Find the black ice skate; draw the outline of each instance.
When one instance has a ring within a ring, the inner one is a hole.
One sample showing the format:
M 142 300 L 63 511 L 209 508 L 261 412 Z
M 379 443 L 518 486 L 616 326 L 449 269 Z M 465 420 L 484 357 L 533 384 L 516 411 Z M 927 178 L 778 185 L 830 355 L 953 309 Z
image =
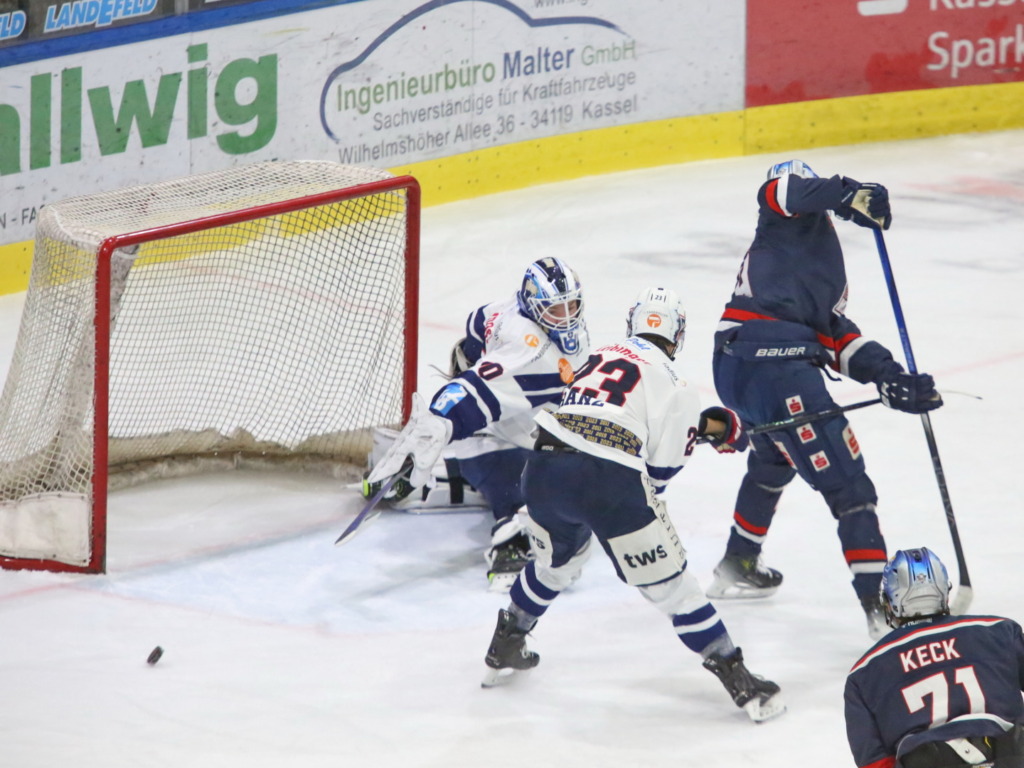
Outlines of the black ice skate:
M 499 613 L 497 623 L 485 660 L 487 670 L 481 684 L 485 689 L 508 682 L 516 673 L 534 668 L 539 662 L 539 655 L 527 649 L 526 644 L 527 632 L 517 627 L 515 618 L 508 610 L 502 609 Z
M 707 591 L 707 596 L 713 599 L 736 599 L 768 597 L 776 592 L 783 579 L 781 572 L 763 565 L 759 556 L 726 555 L 714 569 L 714 578 Z
M 753 721 L 760 722 L 782 714 L 786 709 L 778 685 L 752 673 L 744 666 L 741 648 L 737 648 L 729 657 L 716 653 L 711 655 L 703 662 L 703 666 L 718 677 L 737 706 L 745 710 Z
M 503 593 L 507 593 L 520 572 L 532 558 L 529 537 L 521 531 L 506 541 L 491 547 L 486 556 L 489 567 L 487 575 L 489 583 L 489 591 Z
M 869 595 L 860 599 L 861 604 L 866 616 L 868 632 L 871 639 L 875 641 L 879 640 L 886 635 L 889 631 L 882 606 L 878 595 Z

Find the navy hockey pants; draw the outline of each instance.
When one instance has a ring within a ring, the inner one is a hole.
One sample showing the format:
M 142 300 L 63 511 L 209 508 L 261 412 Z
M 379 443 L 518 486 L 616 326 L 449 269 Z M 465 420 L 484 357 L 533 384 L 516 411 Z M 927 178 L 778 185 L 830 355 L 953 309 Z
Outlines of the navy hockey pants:
M 783 489 L 798 474 L 823 496 L 838 524 L 838 535 L 858 596 L 877 595 L 881 572 L 886 560 L 885 544 L 876 515 L 877 493 L 867 473 L 858 443 L 846 418 L 841 415 L 798 427 L 753 436 L 747 471 L 738 492 L 727 553 L 745 555 L 759 554 Z M 807 360 L 771 361 L 742 359 L 717 351 L 712 362 L 717 393 L 726 406 L 736 411 L 747 424 L 762 424 L 835 407 L 820 369 Z
M 694 576 L 687 570 L 685 553 L 661 500 L 654 497 L 652 484 L 638 471 L 612 461 L 570 450 L 562 452 L 537 452 L 531 455 L 523 475 L 523 489 L 530 517 L 528 527 L 536 556 L 520 573 L 509 594 L 514 605 L 526 614 L 539 618 L 559 594 L 579 577 L 588 555 L 592 534 L 596 536 L 622 581 L 638 588 L 647 600 L 669 618 L 680 641 L 690 650 L 705 655 L 714 650 L 726 650 L 732 647 L 725 626 Z
M 471 458 L 458 458 L 458 465 L 461 475 L 484 497 L 492 511 L 495 521 L 500 521 L 515 514 L 525 502 L 520 488 L 521 476 L 528 457 L 532 452 L 519 447 L 482 454 Z

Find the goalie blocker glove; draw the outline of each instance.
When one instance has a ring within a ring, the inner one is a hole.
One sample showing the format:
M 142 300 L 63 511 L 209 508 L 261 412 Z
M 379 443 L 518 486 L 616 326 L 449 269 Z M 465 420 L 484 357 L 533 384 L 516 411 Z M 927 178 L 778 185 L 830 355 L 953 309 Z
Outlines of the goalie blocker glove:
M 407 456 L 412 459 L 413 466 L 408 481 L 410 489 L 430 484 L 433 479 L 433 468 L 445 446 L 450 441 L 453 427 L 450 421 L 430 411 L 417 392 L 413 398 L 411 418 L 382 459 L 372 469 L 364 482 L 370 486 L 384 482 L 402 471 Z
M 863 227 L 886 230 L 890 227 L 892 218 L 887 187 L 873 183 L 862 183 L 843 177 L 844 192 L 840 204 L 835 211 L 836 216 L 844 220 L 850 220 Z

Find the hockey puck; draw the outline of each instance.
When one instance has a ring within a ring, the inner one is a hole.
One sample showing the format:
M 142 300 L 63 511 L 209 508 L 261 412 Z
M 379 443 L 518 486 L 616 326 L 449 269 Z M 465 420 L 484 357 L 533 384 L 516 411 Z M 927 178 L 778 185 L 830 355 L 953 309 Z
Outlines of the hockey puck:
M 152 650 L 147 659 L 147 664 L 151 666 L 155 665 L 161 658 L 163 654 L 163 650 L 159 645 Z

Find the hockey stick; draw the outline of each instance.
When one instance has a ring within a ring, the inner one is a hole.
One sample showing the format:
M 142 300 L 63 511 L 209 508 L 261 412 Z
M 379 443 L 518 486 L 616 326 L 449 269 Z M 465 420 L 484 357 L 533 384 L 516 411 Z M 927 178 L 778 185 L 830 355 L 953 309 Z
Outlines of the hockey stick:
M 881 403 L 880 397 L 871 400 L 863 401 L 844 406 L 838 406 L 813 413 L 805 414 L 782 420 L 754 426 L 747 430 L 747 435 L 753 435 L 790 428 L 832 417 L 843 413 Z
M 748 435 L 755 435 L 795 427 L 825 419 L 850 411 L 881 403 L 880 397 L 871 400 L 863 401 L 844 406 L 837 406 L 817 412 L 804 414 L 786 419 L 754 426 L 745 430 Z M 704 443 L 711 443 L 711 437 L 707 435 L 702 435 L 697 442 Z
M 383 509 L 378 505 L 399 481 L 408 477 L 413 467 L 412 460 L 407 458 L 401 469 L 384 483 L 380 489 L 372 496 L 363 508 L 335 541 L 335 546 L 340 546 L 353 538 L 382 513 Z
M 932 462 L 956 556 L 959 573 L 959 587 L 951 605 L 951 614 L 962 615 L 966 612 L 973 598 L 973 593 L 960 538 L 929 414 L 925 412 L 920 414 Z M 874 229 L 876 243 L 891 301 L 909 372 L 915 375 L 918 371 L 911 347 L 908 333 L 893 275 L 887 249 L 881 229 Z

